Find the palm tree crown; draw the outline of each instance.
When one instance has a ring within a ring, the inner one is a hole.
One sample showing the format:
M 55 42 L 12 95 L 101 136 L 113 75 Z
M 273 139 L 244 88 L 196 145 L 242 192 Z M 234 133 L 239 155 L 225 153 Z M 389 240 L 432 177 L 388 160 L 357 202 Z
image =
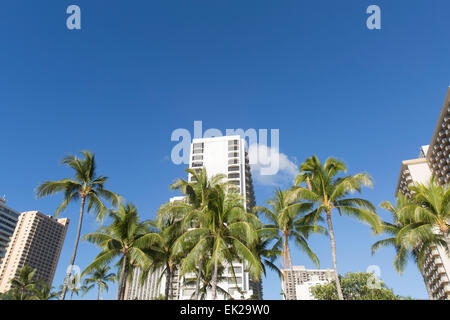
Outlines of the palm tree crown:
M 64 195 L 64 200 L 55 212 L 55 216 L 58 216 L 60 212 L 66 209 L 70 202 L 81 200 L 80 211 L 78 223 L 76 239 L 70 263 L 65 277 L 63 289 L 61 293 L 61 299 L 62 301 L 65 297 L 70 278 L 72 274 L 72 269 L 75 262 L 78 245 L 80 237 L 85 206 L 86 202 L 88 212 L 92 210 L 95 212 L 97 219 L 102 220 L 106 214 L 107 210 L 101 199 L 110 200 L 113 206 L 120 202 L 120 197 L 116 194 L 104 188 L 107 178 L 104 176 L 97 176 L 95 158 L 94 154 L 88 151 L 82 151 L 83 159 L 70 155 L 66 157 L 62 160 L 62 164 L 66 165 L 74 170 L 74 177 L 55 181 L 46 181 L 37 187 L 36 192 L 38 198 L 47 196 L 62 192 Z
M 94 270 L 108 264 L 116 257 L 120 257 L 120 273 L 117 300 L 123 300 L 125 296 L 125 282 L 129 273 L 129 265 L 135 265 L 142 268 L 150 263 L 150 258 L 145 252 L 146 249 L 150 248 L 155 241 L 156 236 L 151 230 L 150 221 L 140 222 L 136 207 L 130 203 L 125 204 L 127 205 L 119 204 L 117 210 L 111 210 L 110 215 L 113 221 L 109 226 L 99 228 L 97 232 L 86 234 L 82 239 L 97 244 L 102 250 L 91 264 L 83 271 L 82 275 L 88 274 Z
M 101 299 L 100 298 L 100 293 L 109 290 L 108 282 L 112 282 L 116 279 L 116 275 L 114 273 L 110 273 L 110 267 L 105 265 L 104 266 L 100 266 L 91 271 L 87 276 L 84 281 L 85 288 L 85 292 L 89 291 L 95 286 L 97 286 L 97 300 Z

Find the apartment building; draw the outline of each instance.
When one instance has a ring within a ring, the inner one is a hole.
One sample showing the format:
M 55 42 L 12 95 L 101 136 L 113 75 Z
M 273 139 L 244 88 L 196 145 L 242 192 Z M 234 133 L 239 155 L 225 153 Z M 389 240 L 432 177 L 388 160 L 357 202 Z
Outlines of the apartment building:
M 439 117 L 438 121 L 429 146 L 422 147 L 420 151 L 419 158 L 410 160 L 402 161 L 401 167 L 395 194 L 396 197 L 399 192 L 409 197 L 413 196 L 408 186 L 415 183 L 427 183 L 433 175 L 440 184 L 445 184 L 450 182 L 450 145 L 449 141 L 450 137 L 450 89 L 449 87 Z M 437 246 L 428 252 L 425 259 L 425 263 L 422 274 L 430 300 L 450 300 L 450 258 L 445 249 L 441 246 Z
M 247 211 L 251 211 L 255 204 L 255 198 L 248 153 L 245 140 L 238 135 L 233 136 L 226 136 L 207 138 L 193 139 L 190 154 L 189 167 L 193 169 L 200 169 L 205 168 L 209 177 L 219 174 L 226 174 L 226 181 L 236 186 L 238 191 L 243 197 Z M 233 279 L 231 266 L 226 266 L 222 278 L 218 285 L 234 299 L 247 299 L 261 292 L 261 281 L 254 281 L 246 270 L 245 262 L 240 261 L 236 261 L 232 263 L 235 274 Z M 184 299 L 191 295 L 193 289 L 185 286 L 181 284 L 180 296 Z M 221 292 L 217 292 L 217 299 L 222 300 L 230 298 Z M 212 299 L 211 292 L 207 292 L 207 299 Z M 193 177 L 190 173 L 187 178 L 192 181 Z
M 281 281 L 283 298 L 285 300 L 315 300 L 315 299 L 311 292 L 311 288 L 316 285 L 328 283 L 334 281 L 334 270 L 330 269 L 306 269 L 305 266 L 293 266 L 292 269 L 283 269 L 281 270 L 284 275 Z
M 255 199 L 249 161 L 244 139 L 237 135 L 211 138 L 194 139 L 191 145 L 189 168 L 200 170 L 205 167 L 209 177 L 219 174 L 225 174 L 228 182 L 235 185 L 244 198 L 246 208 L 249 212 L 255 204 Z M 222 289 L 229 294 L 218 291 L 217 299 L 222 300 L 229 299 L 231 295 L 232 299 L 247 299 L 262 292 L 262 286 L 260 281 L 253 281 L 247 271 L 245 262 L 236 261 L 231 265 L 224 266 L 224 271 L 218 285 Z M 153 299 L 163 295 L 166 282 L 166 278 L 161 269 L 149 275 L 143 285 L 139 283 L 140 270 L 134 270 L 134 276 L 128 292 L 129 299 Z M 197 276 L 193 274 L 189 274 L 182 278 L 175 269 L 172 281 L 172 292 L 171 299 L 176 300 L 180 299 L 185 300 L 191 299 L 195 291 L 195 284 Z M 186 201 L 183 196 L 170 198 L 170 202 Z M 209 289 L 206 294 L 206 299 L 213 299 Z M 193 182 L 193 176 L 188 173 L 188 181 Z M 233 276 L 233 268 L 236 276 Z
M 20 214 L 16 211 L 6 206 L 6 198 L 0 198 L 0 265 L 6 253 L 7 247 L 9 243 L 10 239 L 13 234 Z
M 248 212 L 255 206 L 255 198 L 248 154 L 246 147 L 246 143 L 244 139 L 237 135 L 235 136 L 226 136 L 210 138 L 193 139 L 190 155 L 189 167 L 195 169 L 206 168 L 208 176 L 220 174 L 225 174 L 228 182 L 237 186 L 239 192 L 243 195 Z M 192 181 L 193 177 L 189 173 L 188 180 Z
M 64 241 L 69 222 L 68 218 L 58 219 L 45 215 L 38 211 L 31 211 L 20 214 L 14 233 L 8 246 L 6 254 L 0 267 L 0 293 L 10 290 L 10 280 L 16 276 L 18 270 L 26 265 L 36 270 L 35 278 L 51 285 Z

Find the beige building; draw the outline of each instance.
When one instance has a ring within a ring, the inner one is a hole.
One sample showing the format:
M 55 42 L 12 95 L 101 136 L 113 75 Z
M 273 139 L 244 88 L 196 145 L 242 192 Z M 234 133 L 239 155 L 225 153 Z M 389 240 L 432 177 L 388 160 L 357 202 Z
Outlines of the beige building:
M 325 284 L 334 281 L 334 270 L 330 269 L 307 269 L 303 266 L 293 266 L 292 269 L 283 269 L 282 273 L 286 276 L 282 278 L 282 283 L 281 281 L 283 298 L 285 300 L 315 300 L 314 296 L 311 293 L 311 288 L 316 285 Z
M 13 235 L 9 244 L 4 258 L 0 267 L 0 293 L 7 292 L 10 288 L 10 280 L 14 278 L 18 270 L 26 265 L 37 270 L 35 275 L 37 279 L 42 280 L 51 286 L 70 219 L 57 219 L 37 211 L 29 211 L 21 214 L 18 221 Z
M 403 161 L 401 167 L 395 194 L 396 196 L 399 192 L 409 197 L 413 196 L 408 186 L 414 183 L 427 183 L 432 175 L 442 184 L 450 183 L 450 87 L 447 92 L 433 136 L 429 146 L 425 146 L 421 148 L 420 155 L 417 159 Z M 443 247 L 438 246 L 429 251 L 425 259 L 425 263 L 422 274 L 430 300 L 450 300 L 450 258 Z

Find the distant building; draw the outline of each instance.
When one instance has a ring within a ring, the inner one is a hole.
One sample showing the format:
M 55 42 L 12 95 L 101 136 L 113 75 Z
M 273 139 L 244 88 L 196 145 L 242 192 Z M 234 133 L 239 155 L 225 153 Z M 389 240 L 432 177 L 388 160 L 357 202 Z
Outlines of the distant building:
M 399 192 L 408 197 L 412 197 L 412 193 L 409 188 L 411 184 L 418 183 L 426 184 L 433 175 L 441 185 L 450 183 L 450 87 L 447 92 L 433 136 L 429 146 L 423 146 L 420 151 L 419 158 L 411 160 L 402 161 L 401 167 L 395 194 L 396 197 Z M 430 300 L 450 300 L 450 258 L 447 254 L 445 248 L 437 246 L 427 252 L 425 263 L 422 274 Z
M 26 265 L 36 270 L 35 278 L 51 285 L 64 241 L 69 222 L 68 218 L 57 219 L 37 211 L 23 212 L 19 217 L 16 228 L 7 249 L 6 254 L 0 267 L 0 292 L 7 292 L 10 288 L 10 280 L 16 276 L 18 270 Z
M 303 266 L 293 266 L 292 269 L 285 269 L 281 270 L 284 276 L 282 278 L 282 291 L 284 300 L 316 300 L 310 291 L 313 286 L 325 284 L 334 281 L 335 278 L 333 269 L 307 269 Z
M 7 247 L 9 243 L 10 239 L 13 234 L 20 214 L 16 211 L 6 206 L 6 199 L 0 197 L 0 265 L 6 253 Z

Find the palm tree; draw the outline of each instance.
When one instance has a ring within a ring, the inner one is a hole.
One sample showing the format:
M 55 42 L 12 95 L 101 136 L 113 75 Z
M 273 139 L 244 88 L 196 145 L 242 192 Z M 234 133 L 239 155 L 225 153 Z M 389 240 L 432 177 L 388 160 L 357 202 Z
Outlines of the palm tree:
M 33 289 L 33 295 L 29 298 L 32 300 L 50 300 L 54 299 L 58 297 L 58 293 L 52 291 L 53 288 L 48 285 L 50 284 L 45 283 L 40 286 L 41 287 Z
M 418 247 L 411 251 L 406 246 L 402 244 L 398 236 L 402 228 L 406 226 L 408 222 L 401 218 L 401 212 L 407 210 L 411 210 L 412 206 L 408 199 L 400 193 L 397 198 L 397 202 L 395 206 L 388 201 L 381 203 L 380 207 L 390 212 L 392 216 L 392 223 L 383 221 L 382 224 L 382 232 L 390 236 L 389 237 L 376 242 L 371 246 L 372 255 L 381 248 L 390 246 L 394 247 L 396 254 L 394 261 L 394 268 L 399 274 L 403 273 L 405 267 L 409 256 L 419 249 Z
M 413 245 L 418 241 L 422 243 L 429 242 L 432 238 L 436 245 L 442 245 L 448 252 L 450 240 L 449 236 L 450 232 L 450 185 L 439 185 L 433 177 L 427 185 L 418 183 L 409 187 L 413 195 L 412 201 L 415 205 L 414 210 L 408 210 L 402 214 L 402 218 L 410 220 L 409 225 L 405 227 L 399 235 L 406 242 Z
M 207 273 L 211 273 L 211 288 L 212 298 L 216 300 L 219 268 L 222 264 L 232 265 L 233 260 L 240 259 L 248 263 L 248 272 L 256 279 L 260 277 L 262 269 L 260 261 L 254 249 L 258 239 L 258 235 L 255 228 L 257 217 L 253 214 L 246 212 L 243 206 L 243 201 L 240 195 L 227 191 L 225 187 L 221 185 L 216 185 L 210 199 L 207 211 L 203 211 L 195 210 L 190 212 L 186 219 L 187 221 L 191 220 L 196 222 L 187 231 L 180 236 L 174 244 L 173 249 L 173 253 L 183 252 L 186 247 L 192 247 L 195 243 L 195 247 L 200 248 L 199 252 L 203 252 L 207 247 L 211 249 L 206 266 Z M 194 249 L 188 253 L 182 262 L 181 267 L 182 271 L 188 269 L 187 265 L 197 260 Z
M 26 265 L 20 269 L 19 269 L 15 277 L 11 281 L 11 291 L 13 291 L 13 295 L 19 300 L 23 300 L 28 299 L 33 292 L 36 288 L 39 282 L 35 277 L 36 269 L 33 269 Z
M 83 271 L 82 276 L 110 263 L 115 257 L 120 257 L 120 273 L 117 296 L 117 300 L 123 300 L 125 295 L 125 284 L 129 273 L 130 260 L 142 268 L 150 263 L 150 258 L 144 251 L 152 246 L 155 239 L 155 233 L 151 232 L 150 223 L 149 221 L 140 222 L 137 209 L 133 204 L 127 203 L 126 205 L 120 204 L 116 210 L 110 210 L 110 216 L 113 220 L 109 226 L 99 228 L 97 232 L 86 234 L 82 239 L 98 245 L 102 250 L 91 264 Z
M 94 154 L 88 151 L 82 151 L 83 159 L 70 155 L 66 157 L 62 160 L 62 164 L 66 165 L 73 169 L 75 173 L 73 179 L 69 178 L 56 181 L 46 181 L 37 187 L 36 192 L 38 198 L 49 196 L 60 192 L 64 193 L 64 200 L 55 212 L 55 216 L 58 216 L 60 212 L 66 209 L 69 203 L 79 200 L 81 201 L 77 232 L 74 248 L 68 269 L 65 277 L 64 284 L 60 299 L 64 300 L 75 260 L 82 227 L 83 218 L 86 202 L 88 212 L 93 210 L 99 220 L 102 220 L 107 210 L 101 199 L 112 201 L 112 205 L 116 205 L 120 199 L 118 195 L 103 188 L 108 178 L 104 176 L 97 176 L 95 158 Z
M 105 265 L 100 267 L 96 268 L 86 275 L 89 276 L 84 280 L 85 288 L 85 292 L 87 292 L 97 285 L 97 300 L 101 299 L 100 298 L 100 291 L 102 294 L 104 290 L 108 291 L 109 287 L 108 286 L 108 282 L 114 281 L 117 276 L 113 273 L 109 273 L 110 267 Z
M 303 203 L 294 201 L 293 190 L 286 190 L 276 189 L 274 197 L 266 202 L 270 207 L 256 206 L 253 211 L 262 213 L 270 222 L 262 228 L 267 232 L 270 232 L 271 238 L 276 241 L 272 250 L 276 250 L 280 253 L 281 265 L 285 272 L 283 276 L 287 282 L 288 273 L 286 269 L 291 269 L 290 276 L 295 277 L 292 264 L 289 242 L 293 241 L 301 250 L 305 252 L 312 262 L 318 267 L 319 265 L 319 260 L 307 243 L 307 239 L 310 233 L 314 231 L 323 233 L 324 229 L 318 226 L 315 230 L 308 216 L 303 215 L 312 209 L 312 204 L 305 202 Z
M 227 176 L 221 174 L 213 176 L 209 179 L 205 167 L 200 170 L 190 169 L 185 169 L 191 176 L 191 182 L 181 179 L 178 180 L 169 188 L 178 190 L 186 195 L 186 202 L 182 204 L 172 204 L 172 206 L 165 207 L 170 210 L 178 210 L 184 208 L 185 210 L 184 216 L 186 217 L 190 216 L 188 212 L 198 211 L 198 214 L 207 214 L 209 204 L 210 204 L 211 197 L 214 193 L 214 189 L 218 186 L 225 187 L 229 185 L 222 180 Z M 198 301 L 200 293 L 200 284 L 202 276 L 203 265 L 205 260 L 204 258 L 207 251 L 204 246 L 196 246 L 194 243 L 191 248 L 185 248 L 185 250 L 190 252 L 189 260 L 189 264 L 185 263 L 181 271 L 184 274 L 195 269 L 197 270 L 197 278 L 195 286 L 195 290 L 194 299 Z M 169 213 L 164 210 L 160 210 L 158 214 L 163 215 Z M 195 221 L 201 228 L 203 219 Z M 191 225 L 193 220 L 185 220 L 187 225 Z
M 263 275 L 266 277 L 267 269 L 271 269 L 273 271 L 277 273 L 280 278 L 283 277 L 283 274 L 275 264 L 274 262 L 276 258 L 281 256 L 281 250 L 275 245 L 271 247 L 271 244 L 276 237 L 276 233 L 270 230 L 265 230 L 264 226 L 258 230 L 258 241 L 255 247 L 255 252 L 259 258 L 262 268 Z M 257 299 L 262 300 L 262 288 L 259 283 L 256 294 Z
M 323 228 L 319 227 L 314 230 L 314 227 L 304 214 L 313 208 L 311 203 L 304 203 L 292 201 L 292 190 L 285 190 L 277 189 L 273 198 L 267 201 L 269 208 L 261 206 L 255 206 L 254 211 L 263 214 L 269 220 L 269 224 L 264 226 L 264 230 L 272 232 L 272 238 L 277 240 L 275 247 L 281 246 L 281 264 L 283 268 L 288 268 L 292 266 L 289 242 L 291 239 L 299 248 L 304 251 L 315 265 L 319 267 L 319 261 L 317 257 L 308 245 L 307 240 L 309 235 L 312 231 L 323 232 Z
M 164 275 L 166 276 L 164 299 L 167 300 L 173 298 L 172 285 L 173 276 L 179 264 L 182 254 L 176 254 L 173 250 L 173 246 L 183 231 L 183 216 L 185 211 L 183 206 L 179 206 L 175 203 L 168 203 L 170 204 L 165 204 L 158 210 L 156 223 L 155 221 L 156 230 L 153 245 L 145 252 L 151 257 L 151 263 L 147 264 L 143 271 L 141 279 L 146 279 L 149 272 L 153 272 L 159 269 L 162 269 L 160 281 Z
M 349 198 L 348 196 L 356 191 L 360 193 L 363 186 L 372 186 L 372 181 L 369 175 L 365 173 L 361 173 L 339 177 L 337 176 L 341 173 L 346 173 L 346 167 L 343 162 L 333 158 L 330 158 L 322 165 L 316 156 L 309 158 L 301 165 L 299 174 L 296 178 L 294 192 L 295 198 L 310 201 L 316 205 L 311 215 L 316 226 L 320 217 L 325 214 L 330 238 L 332 258 L 336 284 L 339 299 L 343 301 L 343 296 L 338 274 L 336 256 L 336 248 L 335 237 L 332 222 L 332 212 L 337 211 L 340 215 L 345 214 L 356 217 L 359 220 L 369 224 L 375 232 L 381 232 L 381 221 L 376 213 L 375 207 L 367 200 L 360 198 Z M 299 186 L 303 183 L 307 183 L 307 187 Z

